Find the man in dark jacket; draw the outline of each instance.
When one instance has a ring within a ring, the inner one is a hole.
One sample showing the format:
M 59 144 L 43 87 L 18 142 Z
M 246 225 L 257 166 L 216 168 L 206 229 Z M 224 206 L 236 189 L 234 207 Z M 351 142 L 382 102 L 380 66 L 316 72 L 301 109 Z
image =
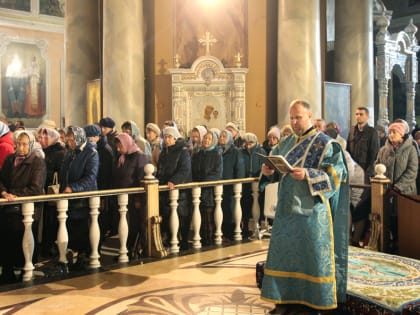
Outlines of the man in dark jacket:
M 376 129 L 368 125 L 369 111 L 367 107 L 358 107 L 355 114 L 357 124 L 351 128 L 347 141 L 347 149 L 354 161 L 358 163 L 362 167 L 365 172 L 365 183 L 369 183 L 369 178 L 374 176 L 374 163 L 379 150 L 379 136 Z
M 347 141 L 347 149 L 354 161 L 360 165 L 364 171 L 365 176 L 364 181 L 366 184 L 370 184 L 370 177 L 375 176 L 374 165 L 379 149 L 379 136 L 376 129 L 368 125 L 369 111 L 366 107 L 358 107 L 355 112 L 357 125 L 351 127 Z M 358 246 L 360 237 L 363 238 L 363 234 L 366 232 L 370 208 L 364 207 L 358 209 L 364 209 L 362 214 L 358 213 L 361 211 L 354 209 L 352 213 L 354 229 L 352 240 L 353 245 Z M 358 204 L 369 205 L 371 198 L 370 190 L 362 194 L 363 198 Z

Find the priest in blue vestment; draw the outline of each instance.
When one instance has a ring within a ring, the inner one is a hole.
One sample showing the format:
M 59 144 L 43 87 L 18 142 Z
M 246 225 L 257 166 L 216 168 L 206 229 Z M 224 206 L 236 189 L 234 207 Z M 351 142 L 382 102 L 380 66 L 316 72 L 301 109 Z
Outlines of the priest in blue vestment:
M 296 100 L 291 103 L 289 111 L 290 122 L 295 134 L 290 136 L 272 151 L 272 155 L 283 155 L 293 167 L 292 172 L 278 174 L 263 164 L 262 177 L 270 181 L 279 180 L 278 199 L 264 274 L 261 295 L 262 299 L 272 302 L 276 305 L 270 314 L 316 314 L 320 311 L 336 309 L 339 302 L 345 302 L 347 276 L 349 195 L 348 173 L 344 155 L 339 143 L 312 126 L 312 113 L 309 103 L 304 100 Z

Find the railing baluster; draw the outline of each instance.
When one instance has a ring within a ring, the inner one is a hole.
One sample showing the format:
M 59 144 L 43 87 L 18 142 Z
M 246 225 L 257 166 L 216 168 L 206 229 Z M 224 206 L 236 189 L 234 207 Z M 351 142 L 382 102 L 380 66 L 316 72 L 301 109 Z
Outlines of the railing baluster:
M 32 261 L 33 254 L 34 250 L 34 239 L 32 231 L 32 227 L 34 210 L 34 203 L 23 203 L 22 206 L 22 211 L 24 228 L 24 232 L 22 242 L 22 247 L 25 260 L 25 264 L 23 268 L 24 273 L 23 276 L 23 281 L 28 281 L 32 279 L 34 267 Z M 3 253 L 3 254 L 7 255 L 7 253 Z
M 242 185 L 243 184 L 239 183 L 233 185 L 234 189 L 234 213 L 233 213 L 235 229 L 234 227 L 234 237 L 233 237 L 235 241 L 241 241 L 242 239 L 242 233 L 240 225 L 242 217 L 242 211 L 240 203 L 242 189 Z
M 252 212 L 252 222 L 249 222 L 250 226 L 251 226 L 250 230 L 254 231 L 252 237 L 254 238 L 261 239 L 260 232 L 260 226 L 259 222 L 260 214 L 260 209 L 258 200 L 259 194 L 259 182 L 252 182 L 252 193 L 253 197 Z
M 129 261 L 128 255 L 127 244 L 128 233 L 127 212 L 128 198 L 128 194 L 120 194 L 122 195 L 118 195 L 118 201 L 120 217 L 119 222 L 119 226 L 118 230 L 120 243 L 119 257 L 118 261 L 121 263 L 125 263 Z
M 63 199 L 56 202 L 57 206 L 57 218 L 58 222 L 57 241 L 56 241 L 59 253 L 59 262 L 67 264 L 68 262 L 66 256 L 66 252 L 68 244 L 68 233 L 66 225 L 68 206 L 68 199 Z
M 221 206 L 222 197 L 223 189 L 223 185 L 216 185 L 214 188 L 215 209 L 214 213 L 215 231 L 215 244 L 217 245 L 221 245 L 222 243 L 222 232 L 221 228 L 223 219 L 223 214 Z
M 200 234 L 201 220 L 201 216 L 199 207 L 200 203 L 201 188 L 200 187 L 196 187 L 192 189 L 192 196 L 193 212 L 192 216 L 193 238 L 193 242 L 192 246 L 194 249 L 198 249 L 202 247 L 201 244 L 200 240 L 201 240 Z
M 89 203 L 91 220 L 89 234 L 91 249 L 90 262 L 89 266 L 92 268 L 99 268 L 101 265 L 99 260 L 100 256 L 98 251 L 100 236 L 100 230 L 98 222 L 99 209 L 100 201 L 100 197 L 89 197 Z
M 171 238 L 170 245 L 171 243 L 170 253 L 177 253 L 179 252 L 179 248 L 178 243 L 179 245 L 178 237 L 179 223 L 179 219 L 177 211 L 178 206 L 179 190 L 177 189 L 173 189 L 169 191 L 170 206 L 171 210 L 170 219 L 170 224 Z

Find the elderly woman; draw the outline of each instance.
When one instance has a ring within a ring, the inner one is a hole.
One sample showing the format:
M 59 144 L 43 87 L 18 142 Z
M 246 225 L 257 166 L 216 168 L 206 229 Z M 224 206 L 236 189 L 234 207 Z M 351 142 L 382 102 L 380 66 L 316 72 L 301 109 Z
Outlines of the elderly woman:
M 257 153 L 265 155 L 265 151 L 259 143 L 257 137 L 254 133 L 248 132 L 244 134 L 243 138 L 245 142 L 245 146 L 241 151 L 244 161 L 245 177 L 259 177 L 262 165 L 262 161 L 258 158 Z M 244 239 L 247 239 L 252 234 L 249 230 L 249 221 L 252 216 L 252 207 L 253 201 L 252 186 L 251 182 L 243 185 L 242 196 L 241 200 L 242 212 L 242 234 Z M 261 211 L 260 216 L 260 220 L 264 219 L 263 211 Z M 260 190 L 259 196 L 262 195 Z
M 158 164 L 157 176 L 160 185 L 168 185 L 170 190 L 174 189 L 174 185 L 192 182 L 191 167 L 191 159 L 185 141 L 180 135 L 178 131 L 175 127 L 165 127 L 163 130 L 164 142 L 164 146 L 160 154 Z M 180 227 L 180 247 L 183 251 L 188 248 L 188 237 L 191 218 L 191 200 L 190 191 L 184 189 L 179 191 L 178 204 L 177 212 L 179 217 Z M 170 216 L 169 193 L 167 190 L 160 193 L 160 213 L 163 218 L 162 223 L 162 234 L 165 238 L 165 242 L 169 240 L 169 220 Z
M 132 137 L 126 133 L 121 133 L 115 137 L 118 153 L 113 168 L 113 188 L 123 188 L 140 187 L 140 181 L 144 178 L 144 167 L 148 162 L 149 158 L 137 145 Z M 145 207 L 143 199 L 144 195 L 136 194 L 130 194 L 128 204 L 128 218 L 129 230 L 127 242 L 127 246 L 130 258 L 136 258 L 136 256 L 141 254 L 146 245 L 146 234 L 147 224 L 145 212 Z
M 384 146 L 380 148 L 375 164 L 380 163 L 386 165 L 386 171 L 385 175 L 391 180 L 391 197 L 393 206 L 393 210 L 391 214 L 391 228 L 392 238 L 395 242 L 393 245 L 397 246 L 398 235 L 397 226 L 397 198 L 394 196 L 400 193 L 405 194 L 417 194 L 416 184 L 416 180 L 418 169 L 418 155 L 417 150 L 407 132 L 406 126 L 400 122 L 393 122 L 388 129 L 388 138 Z
M 85 132 L 83 128 L 76 126 L 69 126 L 66 131 L 66 138 L 68 149 L 64 158 L 59 174 L 60 193 L 70 193 L 97 190 L 97 177 L 99 165 L 99 158 L 95 143 L 87 140 Z M 68 247 L 72 250 L 77 252 L 77 260 L 75 265 L 72 264 L 72 259 L 69 260 L 69 269 L 84 269 L 87 265 L 90 252 L 89 231 L 90 208 L 87 199 L 70 199 L 68 207 L 68 215 L 67 226 L 69 237 Z
M 25 131 L 20 131 L 16 138 L 16 152 L 7 156 L 0 172 L 0 190 L 2 197 L 12 202 L 17 197 L 41 195 L 44 191 L 44 187 L 46 168 L 44 160 L 33 151 L 35 140 L 32 134 Z M 2 267 L 2 273 L 0 279 L 0 283 L 10 283 L 18 281 L 13 271 L 14 267 L 22 268 L 24 264 L 24 258 L 22 248 L 22 241 L 24 230 L 24 226 L 22 222 L 21 204 L 3 206 L 0 210 L 0 250 L 2 254 L 0 257 L 0 263 Z M 37 229 L 40 209 L 36 206 L 35 210 L 34 221 L 32 225 L 33 233 L 36 238 L 37 234 Z
M 44 188 L 46 192 L 49 185 L 52 185 L 54 180 L 54 175 L 59 173 L 66 151 L 64 143 L 61 140 L 59 132 L 52 128 L 41 128 L 38 133 L 39 142 L 45 155 L 46 171 L 46 180 Z M 44 257 L 54 256 L 57 252 L 55 241 L 57 236 L 58 223 L 57 219 L 56 204 L 55 202 L 50 202 L 44 204 L 41 252 Z
M 193 181 L 209 181 L 220 180 L 222 177 L 223 163 L 222 154 L 217 146 L 218 140 L 216 135 L 212 132 L 208 131 L 203 138 L 201 147 L 199 151 L 192 155 L 192 175 Z M 215 229 L 214 222 L 214 210 L 215 208 L 214 193 L 213 187 L 204 187 L 201 191 L 201 196 L 200 209 L 202 221 L 201 228 L 202 245 L 209 245 L 213 243 L 214 229 Z
M 239 149 L 234 146 L 232 133 L 228 130 L 224 130 L 220 132 L 219 142 L 219 146 L 222 151 L 223 163 L 223 171 L 222 179 L 226 180 L 230 179 L 245 178 L 245 170 L 243 157 Z M 233 185 L 224 185 L 223 190 L 222 204 L 223 216 L 222 233 L 228 239 L 233 239 L 234 227 L 233 213 L 234 213 Z

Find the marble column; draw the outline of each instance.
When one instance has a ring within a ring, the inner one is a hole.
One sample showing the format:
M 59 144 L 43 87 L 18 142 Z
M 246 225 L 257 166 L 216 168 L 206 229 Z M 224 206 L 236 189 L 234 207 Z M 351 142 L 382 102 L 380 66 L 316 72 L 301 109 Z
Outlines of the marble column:
M 278 35 L 278 102 L 277 106 L 278 116 L 278 121 L 281 126 L 289 123 L 289 105 L 293 99 L 301 98 L 306 99 L 311 105 L 314 113 L 314 117 L 322 117 L 322 86 L 321 67 L 320 42 L 320 5 L 319 0 L 313 0 L 309 1 L 305 0 L 279 0 Z
M 138 126 L 142 135 L 144 134 L 144 71 L 143 26 L 143 6 L 142 1 L 134 0 L 117 1 L 113 0 L 103 0 L 103 116 L 107 116 L 111 117 L 115 120 L 118 131 L 122 123 L 127 120 L 133 120 Z
M 65 35 L 65 67 L 64 90 L 64 111 L 61 115 L 63 121 L 55 123 L 62 126 L 74 125 L 85 126 L 87 114 L 86 87 L 87 81 L 100 78 L 100 50 L 99 13 L 98 1 L 73 0 L 66 2 Z
M 351 124 L 355 124 L 355 118 L 354 113 L 356 108 L 360 106 L 364 106 L 368 108 L 370 112 L 369 124 L 374 125 L 374 89 L 373 28 L 372 1 L 362 0 L 340 0 L 335 2 L 335 46 L 334 77 L 336 82 L 351 84 Z

